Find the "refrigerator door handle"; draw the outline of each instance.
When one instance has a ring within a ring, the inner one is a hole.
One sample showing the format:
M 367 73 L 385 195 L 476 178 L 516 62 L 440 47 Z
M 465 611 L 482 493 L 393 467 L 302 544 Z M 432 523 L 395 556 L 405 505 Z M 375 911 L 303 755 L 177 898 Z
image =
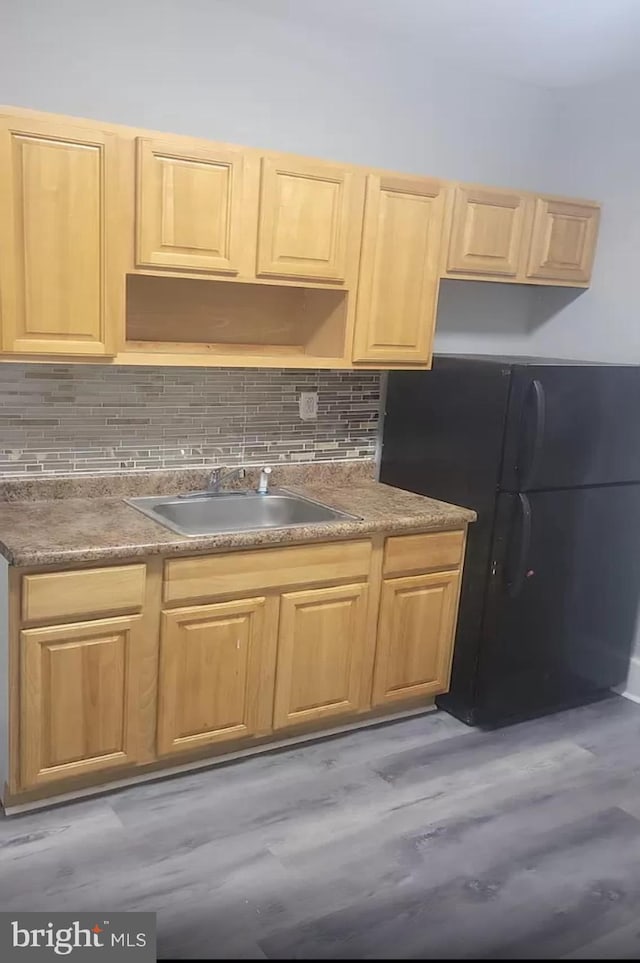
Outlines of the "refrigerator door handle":
M 528 452 L 523 452 L 525 434 L 524 429 L 524 416 L 521 425 L 521 441 L 517 467 L 521 488 L 526 489 L 531 487 L 537 471 L 538 464 L 544 441 L 546 413 L 546 404 L 544 387 L 541 381 L 535 379 L 530 382 L 523 412 L 527 410 L 530 398 L 533 399 L 534 420 L 533 440 Z
M 529 500 L 525 494 L 519 493 L 517 497 L 519 508 L 519 546 L 515 558 L 514 573 L 508 573 L 507 584 L 507 592 L 510 598 L 516 598 L 521 592 L 527 576 L 527 564 L 529 555 L 531 539 L 531 508 Z

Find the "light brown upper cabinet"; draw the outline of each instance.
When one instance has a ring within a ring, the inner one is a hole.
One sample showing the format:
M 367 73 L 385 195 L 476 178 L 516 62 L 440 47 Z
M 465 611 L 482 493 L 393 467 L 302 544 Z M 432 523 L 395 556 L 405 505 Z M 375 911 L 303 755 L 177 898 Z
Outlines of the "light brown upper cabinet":
M 583 287 L 589 286 L 600 208 L 593 202 L 433 179 L 53 115 L 0 106 L 0 354 L 40 361 L 50 358 L 114 360 L 117 364 L 139 364 L 322 368 L 429 368 L 440 278 Z
M 226 275 L 238 274 L 248 253 L 250 265 L 255 246 L 257 211 L 247 212 L 243 192 L 247 159 L 243 152 L 185 138 L 154 139 L 140 137 L 136 145 L 136 262 L 138 266 L 185 270 Z M 245 220 L 250 220 L 246 231 Z
M 527 197 L 518 193 L 475 187 L 458 186 L 455 190 L 452 221 L 446 269 L 448 273 L 515 276 L 519 269 L 523 247 L 527 204 Z
M 353 361 L 365 362 L 429 364 L 437 304 L 439 264 L 444 202 L 444 184 L 433 180 L 370 174 L 367 185 L 362 249 L 358 289 Z
M 284 156 L 262 158 L 258 242 L 257 275 L 266 277 L 299 278 L 313 281 L 344 283 L 359 255 L 364 176 L 352 169 L 327 165 L 319 162 L 290 161 Z
M 119 252 L 124 248 L 119 210 L 121 193 L 116 135 L 93 127 L 26 117 L 4 116 L 0 118 L 0 280 L 3 352 L 54 355 L 107 355 L 115 353 L 124 309 L 124 275 Z
M 599 206 L 592 204 L 561 200 L 539 196 L 536 200 L 532 235 L 527 268 L 527 277 L 560 281 L 589 282 L 595 251 L 599 220 Z

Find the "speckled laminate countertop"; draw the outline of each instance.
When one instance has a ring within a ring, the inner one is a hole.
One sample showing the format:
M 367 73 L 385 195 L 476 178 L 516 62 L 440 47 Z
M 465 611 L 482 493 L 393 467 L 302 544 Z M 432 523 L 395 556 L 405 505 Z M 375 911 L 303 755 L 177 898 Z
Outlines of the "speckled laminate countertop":
M 42 498 L 42 491 L 4 487 L 0 504 L 0 551 L 11 564 L 26 567 L 124 559 L 152 555 L 172 556 L 197 554 L 219 550 L 349 538 L 380 533 L 399 533 L 460 528 L 476 519 L 473 511 L 377 483 L 362 469 L 337 471 L 309 469 L 280 472 L 273 481 L 278 485 L 358 516 L 361 520 L 345 520 L 288 528 L 192 537 L 181 536 L 155 522 L 124 502 L 123 495 L 157 493 L 160 489 L 172 493 L 197 487 L 202 481 L 202 473 L 192 472 L 186 485 L 184 473 L 160 484 L 156 477 L 153 484 L 124 486 L 121 478 L 85 486 L 85 490 L 103 490 L 105 494 L 77 498 L 78 486 L 69 488 L 73 496 L 68 498 L 62 488 L 44 490 L 49 497 Z

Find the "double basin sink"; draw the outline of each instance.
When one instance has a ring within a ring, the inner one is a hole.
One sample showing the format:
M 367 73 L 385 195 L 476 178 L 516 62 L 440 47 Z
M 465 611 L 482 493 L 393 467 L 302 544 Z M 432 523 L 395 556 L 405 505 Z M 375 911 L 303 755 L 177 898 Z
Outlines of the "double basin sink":
M 302 526 L 344 520 L 360 520 L 357 516 L 332 508 L 321 503 L 281 489 L 274 489 L 265 494 L 249 491 L 214 492 L 183 496 L 147 496 L 124 499 L 127 503 L 162 525 L 182 535 L 192 537 L 213 534 Z

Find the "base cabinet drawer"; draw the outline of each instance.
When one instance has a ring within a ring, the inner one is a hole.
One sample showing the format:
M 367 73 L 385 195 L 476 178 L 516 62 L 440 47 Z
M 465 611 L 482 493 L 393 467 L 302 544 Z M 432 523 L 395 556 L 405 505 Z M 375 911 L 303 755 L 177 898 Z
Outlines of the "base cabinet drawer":
M 164 612 L 162 618 L 158 702 L 158 752 L 162 755 L 196 750 L 217 743 L 233 741 L 271 730 L 277 613 L 277 599 L 263 596 L 209 605 L 195 606 Z
M 143 563 L 128 565 L 27 575 L 22 580 L 22 619 L 23 623 L 69 621 L 75 618 L 90 618 L 139 611 L 144 604 L 146 567 Z
M 140 615 L 51 627 L 24 630 L 20 633 L 21 675 L 20 750 L 22 788 L 31 788 L 50 781 L 57 781 L 135 763 L 137 731 L 137 650 L 141 625 Z
M 461 530 L 454 530 L 441 532 L 395 536 L 386 539 L 383 569 L 384 577 L 423 573 L 430 570 L 436 571 L 451 568 L 457 568 L 461 565 L 465 542 L 465 532 Z
M 353 540 L 287 547 L 265 548 L 200 557 L 172 559 L 165 563 L 163 599 L 168 604 L 249 592 L 257 594 L 277 591 L 311 583 L 365 580 L 369 570 L 371 547 L 369 540 Z
M 363 692 L 363 664 L 367 640 L 365 635 L 367 588 L 363 583 L 283 594 L 281 604 L 274 714 L 274 728 L 278 729 L 359 711 L 368 701 L 368 693 Z
M 457 606 L 460 573 L 456 572 L 434 573 L 384 580 L 382 589 L 373 691 L 373 705 L 380 705 L 421 696 L 432 696 L 448 690 Z

